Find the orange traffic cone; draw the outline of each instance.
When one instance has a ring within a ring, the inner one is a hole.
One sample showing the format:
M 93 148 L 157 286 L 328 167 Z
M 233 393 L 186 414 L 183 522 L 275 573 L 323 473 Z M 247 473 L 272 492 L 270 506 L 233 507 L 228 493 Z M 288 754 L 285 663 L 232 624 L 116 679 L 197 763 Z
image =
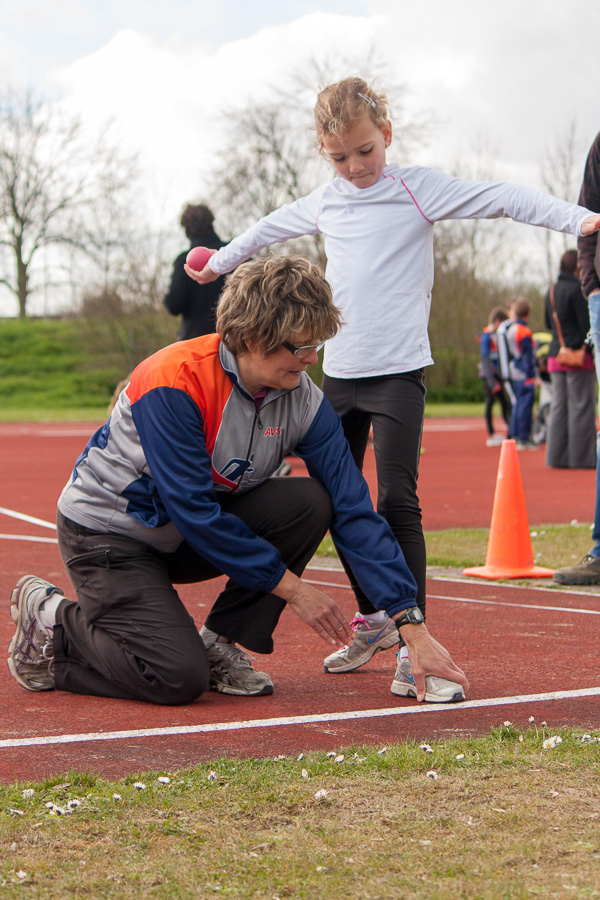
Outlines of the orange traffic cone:
M 534 565 L 530 534 L 517 449 L 515 440 L 504 440 L 501 449 L 485 566 L 464 569 L 463 575 L 491 579 L 530 577 L 552 577 L 553 570 Z

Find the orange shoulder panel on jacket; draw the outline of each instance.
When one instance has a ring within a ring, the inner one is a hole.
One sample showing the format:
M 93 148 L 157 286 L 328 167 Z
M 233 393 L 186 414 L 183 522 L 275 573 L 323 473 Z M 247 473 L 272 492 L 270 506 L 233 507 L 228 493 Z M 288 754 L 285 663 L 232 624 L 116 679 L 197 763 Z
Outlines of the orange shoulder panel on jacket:
M 127 392 L 131 405 L 156 388 L 169 387 L 186 392 L 197 405 L 202 415 L 209 452 L 214 444 L 222 416 L 222 412 L 233 387 L 231 380 L 222 368 L 219 358 L 220 337 L 213 334 L 174 343 L 158 351 L 138 365 L 132 374 Z

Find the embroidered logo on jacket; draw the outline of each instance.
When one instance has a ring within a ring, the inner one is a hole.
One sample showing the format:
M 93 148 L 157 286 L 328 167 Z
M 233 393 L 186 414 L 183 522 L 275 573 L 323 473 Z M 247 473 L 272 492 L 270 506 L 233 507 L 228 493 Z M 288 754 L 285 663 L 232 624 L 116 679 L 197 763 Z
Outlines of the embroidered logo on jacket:
M 245 472 L 252 473 L 254 470 L 252 465 L 253 453 L 250 459 L 232 458 L 225 464 L 219 472 L 220 475 L 230 481 L 236 481 L 241 479 Z
M 265 429 L 264 433 L 264 437 L 280 437 L 282 432 L 282 426 L 270 426 Z

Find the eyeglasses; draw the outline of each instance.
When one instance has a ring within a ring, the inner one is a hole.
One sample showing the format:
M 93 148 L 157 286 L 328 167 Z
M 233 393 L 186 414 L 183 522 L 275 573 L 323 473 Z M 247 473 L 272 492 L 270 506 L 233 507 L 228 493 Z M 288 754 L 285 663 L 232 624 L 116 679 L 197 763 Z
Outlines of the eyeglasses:
M 326 341 L 322 341 L 316 344 L 311 345 L 297 346 L 288 341 L 284 341 L 282 346 L 299 359 L 304 359 L 314 352 L 318 352 L 324 345 Z

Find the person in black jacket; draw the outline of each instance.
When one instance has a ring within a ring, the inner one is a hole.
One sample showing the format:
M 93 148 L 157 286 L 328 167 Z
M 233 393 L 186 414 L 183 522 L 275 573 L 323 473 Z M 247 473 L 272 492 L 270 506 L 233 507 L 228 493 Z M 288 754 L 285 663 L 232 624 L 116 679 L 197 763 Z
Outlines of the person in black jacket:
M 588 302 L 590 321 L 590 333 L 596 354 L 600 353 L 600 245 L 597 234 L 578 237 L 578 258 L 583 292 Z M 600 584 L 600 466 L 597 462 L 596 489 L 594 523 L 592 534 L 593 547 L 577 565 L 556 569 L 553 579 L 557 583 L 571 585 L 589 585 Z M 586 162 L 579 201 L 585 203 L 588 208 L 600 211 L 600 132 L 592 144 Z
M 546 452 L 546 464 L 554 468 L 596 468 L 596 441 L 595 410 L 596 382 L 593 359 L 591 351 L 586 352 L 584 369 L 577 369 L 560 364 L 557 358 L 560 348 L 558 329 L 549 291 L 545 301 L 545 327 L 553 333 L 548 356 L 548 370 L 551 376 L 552 394 Z M 581 347 L 585 341 L 589 330 L 590 321 L 587 301 L 583 295 L 578 275 L 578 255 L 575 249 L 565 251 L 561 259 L 559 277 L 553 288 L 554 309 L 559 322 L 565 346 L 575 349 Z
M 189 251 L 192 247 L 201 246 L 216 250 L 225 245 L 213 229 L 214 216 L 210 208 L 203 204 L 193 205 L 188 203 L 182 212 L 180 223 L 190 243 L 190 248 L 178 255 L 174 263 L 170 288 L 164 299 L 164 303 L 168 311 L 174 315 L 181 315 L 181 321 L 177 336 L 180 341 L 215 332 L 215 317 L 217 303 L 224 284 L 224 276 L 210 284 L 200 285 L 188 278 L 183 268 Z

